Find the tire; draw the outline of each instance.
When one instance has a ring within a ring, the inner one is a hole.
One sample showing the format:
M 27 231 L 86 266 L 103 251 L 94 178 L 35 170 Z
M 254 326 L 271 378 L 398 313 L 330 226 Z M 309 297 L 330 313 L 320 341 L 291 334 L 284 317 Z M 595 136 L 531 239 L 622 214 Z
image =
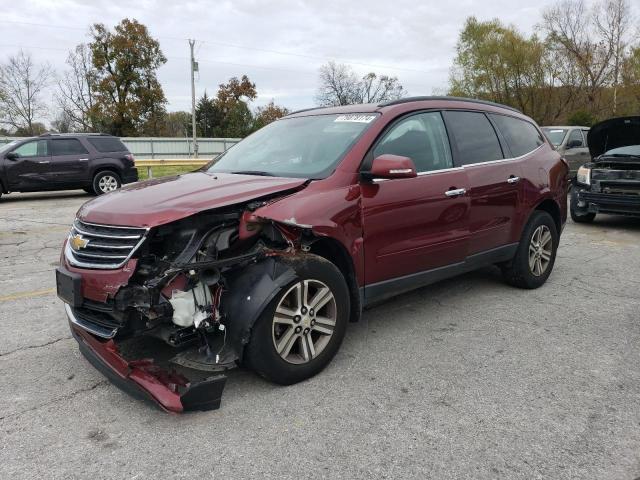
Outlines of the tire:
M 337 352 L 343 340 L 350 313 L 350 300 L 348 288 L 344 277 L 335 265 L 319 256 L 309 254 L 291 261 L 298 278 L 282 289 L 257 320 L 244 354 L 245 365 L 272 382 L 284 385 L 294 384 L 317 374 L 330 362 Z M 297 293 L 304 295 L 306 285 L 307 295 L 301 306 L 297 304 Z M 318 311 L 311 310 L 312 302 L 322 304 Z M 327 292 L 323 293 L 325 287 L 332 296 L 325 302 Z M 281 346 L 280 354 L 276 346 Z M 276 308 L 279 314 L 276 321 Z
M 570 215 L 572 219 L 575 223 L 592 223 L 596 217 L 596 213 L 591 212 L 583 213 L 579 213 L 574 206 L 574 200 L 573 195 L 570 202 Z
M 116 172 L 109 170 L 104 170 L 96 173 L 93 179 L 92 186 L 93 192 L 97 195 L 99 195 L 113 191 L 120 188 L 122 185 L 120 176 Z
M 543 211 L 534 211 L 525 228 L 515 255 L 511 262 L 502 267 L 502 272 L 505 280 L 508 284 L 525 289 L 534 289 L 543 285 L 551 273 L 554 265 L 559 241 L 559 236 L 556 225 L 551 215 Z M 551 236 L 545 242 L 547 235 Z M 530 255 L 535 259 L 531 261 Z

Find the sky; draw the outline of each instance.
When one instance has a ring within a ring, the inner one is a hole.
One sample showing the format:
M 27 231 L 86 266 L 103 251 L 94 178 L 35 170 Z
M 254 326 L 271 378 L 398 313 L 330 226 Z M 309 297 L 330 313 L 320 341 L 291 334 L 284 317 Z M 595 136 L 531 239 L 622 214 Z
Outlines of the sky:
M 540 21 L 542 9 L 554 0 L 523 1 L 519 0 L 422 0 L 348 0 L 310 0 L 302 1 L 274 0 L 193 1 L 107 0 L 82 1 L 70 0 L 22 0 L 18 3 L 0 0 L 3 16 L 0 43 L 0 63 L 22 49 L 32 54 L 37 63 L 48 62 L 60 74 L 66 69 L 65 60 L 69 50 L 88 40 L 88 27 L 97 21 L 111 27 L 124 18 L 134 18 L 148 27 L 152 36 L 158 40 L 168 61 L 159 70 L 158 75 L 168 101 L 168 111 L 191 110 L 188 38 L 196 39 L 196 60 L 200 63 L 195 90 L 198 98 L 205 91 L 214 95 L 218 85 L 231 77 L 246 74 L 257 85 L 258 97 L 253 106 L 263 105 L 272 100 L 292 110 L 313 106 L 318 85 L 318 68 L 329 60 L 350 64 L 359 75 L 372 71 L 397 77 L 410 95 L 443 94 L 446 90 L 458 35 L 467 17 L 473 15 L 482 20 L 497 18 L 527 33 L 532 33 Z M 46 98 L 53 98 L 53 85 Z

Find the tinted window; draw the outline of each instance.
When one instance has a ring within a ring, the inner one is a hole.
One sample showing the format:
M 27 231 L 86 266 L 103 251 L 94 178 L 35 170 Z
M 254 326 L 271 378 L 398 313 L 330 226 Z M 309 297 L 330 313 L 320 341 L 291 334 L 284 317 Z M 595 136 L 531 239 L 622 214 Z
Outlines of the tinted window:
M 448 111 L 445 112 L 447 123 L 453 134 L 459 154 L 459 163 L 463 165 L 485 162 L 502 159 L 503 155 L 498 139 L 492 125 L 483 113 L 469 112 Z
M 124 152 L 128 151 L 124 144 L 118 138 L 112 137 L 90 137 L 87 139 L 96 150 L 100 152 Z
M 582 134 L 581 130 L 572 130 L 569 135 L 567 142 L 567 146 L 568 145 L 573 141 L 580 142 L 579 145 L 575 145 L 574 147 L 582 147 L 584 143 Z
M 16 153 L 21 157 L 31 157 L 48 156 L 47 140 L 37 140 L 28 142 L 16 148 L 13 152 Z
M 502 134 L 508 145 L 512 156 L 517 157 L 528 153 L 534 150 L 545 142 L 541 134 L 535 126 L 526 121 L 512 117 L 502 115 L 490 114 L 491 117 Z
M 84 154 L 88 153 L 85 147 L 81 144 L 79 140 L 75 139 L 53 139 L 52 142 L 52 155 L 56 156 L 61 155 L 74 155 Z
M 448 138 L 441 115 L 438 111 L 413 115 L 402 120 L 392 127 L 375 148 L 373 152 L 374 157 L 384 154 L 392 154 L 408 157 L 412 159 L 418 172 L 423 172 L 453 167 Z

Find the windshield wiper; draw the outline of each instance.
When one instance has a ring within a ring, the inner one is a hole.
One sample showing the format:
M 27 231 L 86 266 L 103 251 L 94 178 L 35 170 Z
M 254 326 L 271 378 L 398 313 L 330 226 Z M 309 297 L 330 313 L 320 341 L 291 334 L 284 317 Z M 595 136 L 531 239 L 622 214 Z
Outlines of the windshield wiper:
M 264 171 L 252 170 L 242 170 L 238 171 L 234 171 L 229 173 L 236 174 L 247 175 L 268 176 L 275 176 L 275 175 L 269 172 Z

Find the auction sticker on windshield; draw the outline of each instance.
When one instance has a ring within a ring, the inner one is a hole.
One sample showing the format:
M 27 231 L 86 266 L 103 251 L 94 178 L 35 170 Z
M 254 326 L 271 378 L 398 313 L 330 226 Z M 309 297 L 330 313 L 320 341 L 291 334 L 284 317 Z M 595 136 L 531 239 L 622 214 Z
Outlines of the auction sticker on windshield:
M 377 115 L 369 115 L 351 114 L 346 115 L 341 115 L 335 118 L 334 122 L 348 122 L 365 123 L 369 123 L 375 119 Z

